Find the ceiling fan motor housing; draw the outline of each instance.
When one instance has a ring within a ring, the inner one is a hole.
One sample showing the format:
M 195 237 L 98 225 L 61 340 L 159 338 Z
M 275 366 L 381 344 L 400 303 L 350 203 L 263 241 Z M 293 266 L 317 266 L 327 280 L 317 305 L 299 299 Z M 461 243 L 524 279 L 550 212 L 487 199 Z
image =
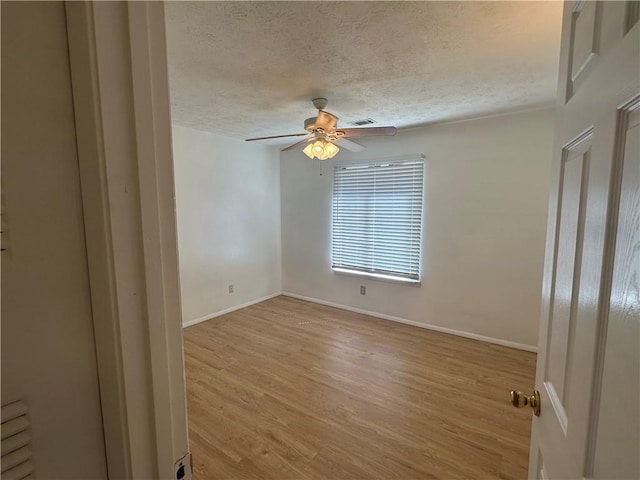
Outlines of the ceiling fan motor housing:
M 339 118 L 328 112 L 321 110 L 319 110 L 317 117 L 306 119 L 304 123 L 305 130 L 314 134 L 333 134 Z

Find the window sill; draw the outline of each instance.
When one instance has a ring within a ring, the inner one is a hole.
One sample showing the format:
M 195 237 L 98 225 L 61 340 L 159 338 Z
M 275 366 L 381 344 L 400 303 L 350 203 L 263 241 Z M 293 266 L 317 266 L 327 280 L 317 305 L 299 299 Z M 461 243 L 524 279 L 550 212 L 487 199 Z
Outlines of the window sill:
M 332 270 L 335 274 L 354 277 L 363 278 L 370 280 L 382 281 L 383 282 L 400 284 L 414 286 L 421 286 L 422 282 L 419 280 L 407 279 L 384 275 L 345 269 L 339 268 L 332 268 Z

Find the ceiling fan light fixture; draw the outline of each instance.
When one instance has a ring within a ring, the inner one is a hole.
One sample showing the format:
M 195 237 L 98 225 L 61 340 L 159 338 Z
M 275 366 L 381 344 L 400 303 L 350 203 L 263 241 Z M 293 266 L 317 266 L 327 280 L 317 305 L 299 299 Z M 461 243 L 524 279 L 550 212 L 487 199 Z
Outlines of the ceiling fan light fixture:
M 313 145 L 314 144 L 310 143 L 303 149 L 303 153 L 312 159 L 314 158 L 313 149 Z
M 315 142 L 311 143 L 303 149 L 303 153 L 312 159 L 317 158 L 320 160 L 324 160 L 332 158 L 339 152 L 339 148 L 332 143 L 324 140 L 316 140 Z
M 334 143 L 330 142 L 325 142 L 325 151 L 329 159 L 334 157 L 339 151 L 339 149 Z

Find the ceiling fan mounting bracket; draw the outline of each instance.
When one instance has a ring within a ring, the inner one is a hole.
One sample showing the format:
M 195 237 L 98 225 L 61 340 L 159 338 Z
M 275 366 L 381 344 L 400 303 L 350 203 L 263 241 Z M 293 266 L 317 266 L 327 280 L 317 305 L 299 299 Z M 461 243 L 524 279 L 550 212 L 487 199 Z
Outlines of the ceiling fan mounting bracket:
M 319 110 L 324 110 L 328 102 L 329 101 L 325 98 L 320 97 L 312 100 L 314 107 L 315 107 Z

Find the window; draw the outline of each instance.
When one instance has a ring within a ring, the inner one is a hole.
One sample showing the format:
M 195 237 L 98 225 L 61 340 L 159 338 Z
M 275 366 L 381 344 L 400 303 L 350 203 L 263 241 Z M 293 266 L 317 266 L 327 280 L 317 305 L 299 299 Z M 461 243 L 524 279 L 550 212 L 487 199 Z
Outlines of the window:
M 332 270 L 340 272 L 346 272 L 411 282 L 420 282 L 421 247 L 424 171 L 424 161 L 422 156 L 409 159 L 365 164 L 339 165 L 334 166 L 332 249 Z

